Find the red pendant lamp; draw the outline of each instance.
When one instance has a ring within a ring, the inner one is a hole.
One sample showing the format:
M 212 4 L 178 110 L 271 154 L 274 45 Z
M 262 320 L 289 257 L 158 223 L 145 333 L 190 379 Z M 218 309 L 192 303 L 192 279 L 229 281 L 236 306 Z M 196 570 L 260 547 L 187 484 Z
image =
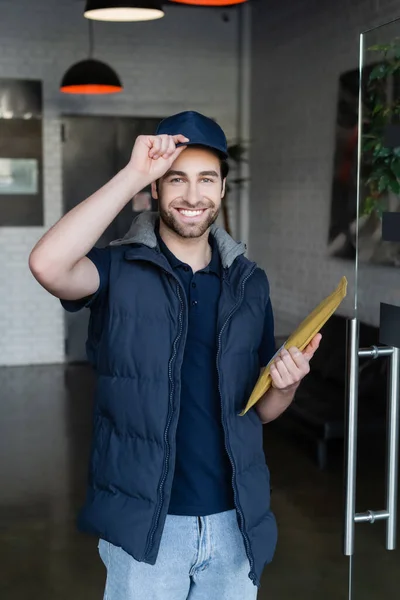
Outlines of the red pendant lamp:
M 230 6 L 241 4 L 246 2 L 249 0 L 171 0 L 171 2 L 182 4 L 197 6 L 221 7 L 225 7 Z
M 60 92 L 71 94 L 100 95 L 116 93 L 123 91 L 123 86 L 116 72 L 110 66 L 105 63 L 92 58 L 93 50 L 93 33 L 92 29 L 93 25 L 92 21 L 89 21 L 89 58 L 79 62 L 71 66 L 64 75 L 60 87 Z

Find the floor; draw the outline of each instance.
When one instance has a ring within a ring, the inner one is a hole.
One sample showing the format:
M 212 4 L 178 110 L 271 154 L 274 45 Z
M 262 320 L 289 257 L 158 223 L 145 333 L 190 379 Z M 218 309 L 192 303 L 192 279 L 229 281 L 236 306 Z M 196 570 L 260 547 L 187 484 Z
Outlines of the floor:
M 12 600 L 101 600 L 105 573 L 97 554 L 96 540 L 78 533 L 75 528 L 75 514 L 83 498 L 90 439 L 92 380 L 86 367 L 45 366 L 0 369 L 0 474 L 2 483 L 0 493 L 0 599 Z M 287 433 L 278 423 L 265 428 L 265 448 L 272 475 L 273 507 L 279 523 L 280 539 L 275 560 L 265 571 L 258 600 L 340 600 L 348 598 L 348 561 L 342 554 L 343 488 L 343 455 L 341 446 L 332 448 L 329 469 L 323 473 L 316 468 L 313 444 Z M 386 552 L 384 548 L 384 526 L 357 525 L 356 554 L 353 563 L 355 600 L 398 599 L 400 586 L 399 551 Z M 367 440 L 360 445 L 358 483 L 358 510 L 384 508 L 384 443 Z

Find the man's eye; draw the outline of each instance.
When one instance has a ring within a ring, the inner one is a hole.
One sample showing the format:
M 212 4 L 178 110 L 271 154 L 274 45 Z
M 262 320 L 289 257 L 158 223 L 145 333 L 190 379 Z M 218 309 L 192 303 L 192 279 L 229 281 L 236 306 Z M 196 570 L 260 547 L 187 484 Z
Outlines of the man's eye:
M 212 179 L 208 178 L 202 178 L 202 182 L 205 183 L 212 183 L 213 181 Z
M 170 180 L 172 181 L 170 182 L 175 183 L 179 183 L 183 181 L 182 178 L 174 178 Z

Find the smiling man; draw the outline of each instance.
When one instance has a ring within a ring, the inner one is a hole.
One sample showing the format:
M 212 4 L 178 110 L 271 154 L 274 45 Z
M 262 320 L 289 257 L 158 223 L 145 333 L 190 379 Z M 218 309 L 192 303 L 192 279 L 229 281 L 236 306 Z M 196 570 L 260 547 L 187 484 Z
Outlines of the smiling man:
M 274 331 L 268 281 L 264 272 L 244 256 L 245 247 L 214 225 L 220 210 L 228 173 L 226 137 L 217 123 L 196 112 L 184 112 L 161 121 L 156 134 L 137 138 L 129 164 L 106 185 L 67 214 L 45 234 L 30 254 L 30 267 L 37 280 L 71 312 L 88 306 L 91 312 L 87 350 L 97 376 L 93 442 L 87 499 L 79 518 L 81 528 L 100 537 L 99 552 L 107 570 L 106 600 L 254 600 L 263 568 L 273 557 L 276 541 L 276 523 L 270 508 L 269 474 L 263 451 L 262 425 L 278 417 L 291 403 L 297 386 L 309 370 L 309 361 L 320 343 L 318 335 L 303 354 L 295 348 L 276 357 L 271 369 L 273 388 L 243 417 L 239 416 L 261 371 L 274 355 Z M 153 195 L 159 202 L 159 215 L 145 213 L 135 220 L 126 236 L 103 249 L 94 248 L 96 241 L 131 198 L 151 182 Z

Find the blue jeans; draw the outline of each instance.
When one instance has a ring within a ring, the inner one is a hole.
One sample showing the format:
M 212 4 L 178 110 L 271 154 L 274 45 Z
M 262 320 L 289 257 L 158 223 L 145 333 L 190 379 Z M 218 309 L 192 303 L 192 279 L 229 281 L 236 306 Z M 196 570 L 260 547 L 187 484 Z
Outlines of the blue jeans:
M 250 568 L 242 536 L 237 521 L 235 510 L 222 513 L 205 517 L 192 517 L 168 515 L 162 537 L 158 559 L 154 566 L 136 561 L 122 549 L 103 540 L 99 541 L 99 552 L 107 570 L 107 575 L 104 600 L 256 600 L 258 589 L 248 577 Z

